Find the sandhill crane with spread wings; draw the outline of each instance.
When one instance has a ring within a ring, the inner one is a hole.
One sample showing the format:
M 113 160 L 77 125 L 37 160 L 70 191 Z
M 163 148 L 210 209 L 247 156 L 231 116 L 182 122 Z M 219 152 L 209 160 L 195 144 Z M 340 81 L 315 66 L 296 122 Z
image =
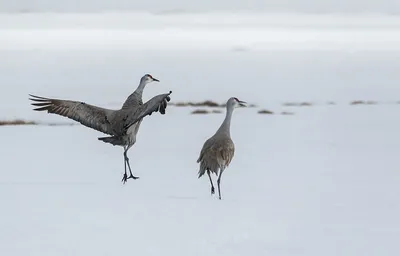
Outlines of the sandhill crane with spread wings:
M 113 110 L 99 107 L 78 101 L 65 100 L 48 98 L 31 95 L 32 105 L 36 106 L 35 111 L 47 111 L 48 113 L 57 114 L 74 120 L 88 127 L 111 136 L 98 138 L 100 140 L 104 142 L 123 147 L 125 152 L 123 154 L 124 158 L 125 172 L 122 179 L 124 184 L 129 178 L 138 179 L 139 177 L 133 175 L 131 169 L 127 152 L 135 143 L 140 124 L 145 116 L 150 115 L 154 112 L 159 112 L 164 115 L 167 105 L 170 100 L 170 95 L 172 91 L 168 93 L 158 95 L 143 104 L 142 97 L 143 91 L 146 85 L 154 81 L 160 82 L 149 74 L 145 74 L 141 79 L 138 87 L 125 101 L 121 109 L 117 110 Z M 127 176 L 127 166 L 131 175 Z

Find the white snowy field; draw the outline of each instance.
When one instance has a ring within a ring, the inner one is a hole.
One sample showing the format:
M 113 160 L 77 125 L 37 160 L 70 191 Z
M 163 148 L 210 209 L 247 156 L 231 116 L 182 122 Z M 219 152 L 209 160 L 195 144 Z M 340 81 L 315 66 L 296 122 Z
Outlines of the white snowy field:
M 222 201 L 211 195 L 207 177 L 197 179 L 197 157 L 204 141 L 214 133 L 225 114 L 190 115 L 191 108 L 168 107 L 166 115 L 154 114 L 143 121 L 136 144 L 129 152 L 133 172 L 141 178 L 122 185 L 123 163 L 122 149 L 96 140 L 104 135 L 82 126 L 0 126 L 0 255 L 114 255 L 130 253 L 141 255 L 316 255 L 398 255 L 400 251 L 400 199 L 399 147 L 400 53 L 400 35 L 398 17 L 341 19 L 329 16 L 283 19 L 256 16 L 230 17 L 171 15 L 141 18 L 142 23 L 123 23 L 132 19 L 129 15 L 86 15 L 21 14 L 0 16 L 0 86 L 2 93 L 0 104 L 0 119 L 23 119 L 41 122 L 72 123 L 66 118 L 33 111 L 27 94 L 83 101 L 108 108 L 119 108 L 127 96 L 134 91 L 142 75 L 148 72 L 162 82 L 147 85 L 143 99 L 172 90 L 172 102 L 213 100 L 223 104 L 232 95 L 259 107 L 235 109 L 231 131 L 236 147 L 235 157 L 222 178 Z M 289 107 L 282 104 L 293 101 L 313 103 L 308 107 Z M 374 100 L 376 105 L 349 105 L 352 100 Z M 262 108 L 273 110 L 275 115 L 256 114 Z M 293 112 L 293 115 L 279 115 L 283 111 Z
M 204 140 L 214 132 L 223 118 L 223 114 L 197 116 L 188 114 L 188 109 L 170 107 L 166 116 L 153 115 L 142 123 L 137 143 L 129 153 L 134 173 L 141 178 L 122 185 L 123 164 L 122 150 L 96 140 L 101 134 L 81 126 L 63 127 L 34 126 L 16 127 L 2 127 L 0 187 L 0 200 L 2 204 L 0 223 L 0 251 L 2 255 L 112 255 L 130 253 L 146 255 L 397 255 L 400 251 L 398 243 L 400 237 L 399 167 L 398 153 L 400 144 L 398 114 L 391 106 L 372 106 L 330 106 L 303 108 L 291 116 L 260 115 L 249 109 L 237 109 L 234 114 L 232 134 L 236 147 L 236 156 L 222 178 L 222 201 L 211 196 L 208 178 L 197 179 L 197 156 Z

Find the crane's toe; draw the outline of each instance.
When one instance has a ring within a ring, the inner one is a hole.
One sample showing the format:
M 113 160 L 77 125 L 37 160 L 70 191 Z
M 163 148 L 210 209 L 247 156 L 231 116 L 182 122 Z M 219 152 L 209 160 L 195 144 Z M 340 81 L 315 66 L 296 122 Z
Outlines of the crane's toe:
M 211 195 L 215 194 L 215 191 L 214 187 L 211 187 Z
M 130 179 L 131 178 L 135 180 L 140 178 L 137 176 L 133 176 L 132 174 L 127 178 Z
M 133 180 L 139 179 L 139 177 L 131 175 L 128 177 L 127 174 L 124 174 L 122 180 L 123 184 L 125 184 L 126 183 L 128 179 L 135 179 Z
M 124 183 L 122 184 L 125 184 L 128 178 L 126 172 L 123 176 L 122 180 L 120 180 Z

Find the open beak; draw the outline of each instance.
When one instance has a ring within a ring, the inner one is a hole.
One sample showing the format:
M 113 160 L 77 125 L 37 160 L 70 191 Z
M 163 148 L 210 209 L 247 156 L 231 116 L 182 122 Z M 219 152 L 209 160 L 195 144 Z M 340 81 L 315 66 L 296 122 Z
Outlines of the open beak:
M 247 106 L 244 104 L 247 104 L 247 102 L 241 101 L 239 100 L 238 102 L 240 106 L 245 107 Z
M 159 80 L 153 77 L 153 79 L 152 77 L 153 81 L 160 82 Z

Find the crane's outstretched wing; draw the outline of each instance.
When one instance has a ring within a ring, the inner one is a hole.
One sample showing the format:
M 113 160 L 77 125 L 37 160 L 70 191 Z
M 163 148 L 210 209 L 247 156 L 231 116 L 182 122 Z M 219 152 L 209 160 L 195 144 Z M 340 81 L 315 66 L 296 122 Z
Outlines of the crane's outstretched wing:
M 49 113 L 57 114 L 71 119 L 76 121 L 86 126 L 101 132 L 111 135 L 115 135 L 112 129 L 108 118 L 115 110 L 111 110 L 102 108 L 87 104 L 83 102 L 55 99 L 41 97 L 33 95 L 29 95 L 33 98 L 29 99 L 36 103 L 32 103 L 32 105 L 39 107 L 32 110 L 39 111 L 47 111 Z
M 170 100 L 170 96 L 169 96 L 172 92 L 171 90 L 169 93 L 157 95 L 142 105 L 138 108 L 132 113 L 130 113 L 125 122 L 124 129 L 126 130 L 131 126 L 140 120 L 144 117 L 148 115 L 150 115 L 154 112 L 159 112 L 164 115 L 166 110 L 167 104 Z

